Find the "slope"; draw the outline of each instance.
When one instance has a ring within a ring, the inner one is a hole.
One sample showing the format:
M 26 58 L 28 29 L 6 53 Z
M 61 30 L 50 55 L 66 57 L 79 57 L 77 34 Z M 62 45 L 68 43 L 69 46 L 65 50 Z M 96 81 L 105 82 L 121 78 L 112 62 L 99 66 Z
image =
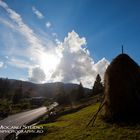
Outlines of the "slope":
M 86 128 L 86 125 L 90 119 L 92 114 L 98 109 L 99 104 L 94 104 L 96 105 L 91 105 L 80 110 L 78 112 L 69 114 L 62 116 L 56 120 L 56 122 L 45 124 L 42 125 L 47 129 L 47 132 L 42 135 L 32 138 L 34 140 L 127 140 L 136 140 L 140 139 L 140 125 L 136 125 L 116 124 L 111 124 L 104 122 L 99 116 L 97 119 L 93 127 L 89 126 L 90 127 Z

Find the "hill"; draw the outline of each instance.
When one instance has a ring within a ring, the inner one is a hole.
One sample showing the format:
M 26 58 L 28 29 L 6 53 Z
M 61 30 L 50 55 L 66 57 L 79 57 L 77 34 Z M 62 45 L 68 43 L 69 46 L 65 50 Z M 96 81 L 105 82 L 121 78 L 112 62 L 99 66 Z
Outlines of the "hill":
M 98 102 L 97 104 L 91 105 L 80 110 L 78 112 L 65 115 L 62 116 L 58 118 L 55 122 L 41 125 L 45 127 L 47 131 L 42 135 L 35 137 L 32 138 L 32 140 L 139 140 L 140 138 L 140 125 L 136 125 L 116 124 L 111 124 L 104 122 L 99 116 L 97 119 L 93 127 L 90 126 L 86 128 L 86 125 L 90 119 L 92 114 L 95 113 L 99 106 Z
M 8 79 L 0 78 L 4 81 L 5 80 L 7 80 L 9 84 L 8 87 L 9 85 L 9 91 L 13 93 L 16 89 L 16 88 L 20 86 L 21 82 L 22 84 L 22 88 L 24 93 L 25 92 L 29 90 L 33 93 L 33 96 L 43 96 L 48 98 L 52 98 L 57 94 L 59 90 L 63 90 L 61 89 L 63 88 L 66 94 L 71 92 L 73 90 L 77 89 L 79 85 L 78 84 L 66 83 L 59 82 L 51 83 L 38 84 L 25 81 L 16 80 L 12 79 Z M 87 88 L 83 88 L 85 89 L 85 93 L 87 93 L 87 94 L 91 92 L 91 90 Z

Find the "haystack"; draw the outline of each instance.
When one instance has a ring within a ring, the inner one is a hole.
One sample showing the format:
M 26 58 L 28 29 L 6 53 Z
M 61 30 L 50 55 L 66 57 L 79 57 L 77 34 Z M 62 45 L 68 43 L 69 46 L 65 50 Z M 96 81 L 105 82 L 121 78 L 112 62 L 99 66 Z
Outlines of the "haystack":
M 140 68 L 138 64 L 126 54 L 121 54 L 115 58 L 108 67 L 105 73 L 105 116 L 115 121 L 116 120 L 117 121 L 136 120 L 140 120 Z

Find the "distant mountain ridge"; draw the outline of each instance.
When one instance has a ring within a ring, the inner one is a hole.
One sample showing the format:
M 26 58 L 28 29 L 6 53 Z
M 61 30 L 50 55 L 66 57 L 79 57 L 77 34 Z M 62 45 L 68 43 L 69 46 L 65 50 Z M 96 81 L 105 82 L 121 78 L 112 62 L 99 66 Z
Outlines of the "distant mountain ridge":
M 58 82 L 52 83 L 48 83 L 38 84 L 27 81 L 16 80 L 12 79 L 7 79 L 10 85 L 10 90 L 14 91 L 22 84 L 23 93 L 24 92 L 29 91 L 29 90 L 33 92 L 34 94 L 34 96 L 41 96 L 45 97 L 52 98 L 60 91 L 58 90 L 65 90 L 63 91 L 67 94 L 71 92 L 73 90 L 79 89 L 78 88 L 79 84 L 67 83 Z M 90 90 L 92 89 L 84 88 L 85 89 L 85 93 L 88 94 L 92 91 Z

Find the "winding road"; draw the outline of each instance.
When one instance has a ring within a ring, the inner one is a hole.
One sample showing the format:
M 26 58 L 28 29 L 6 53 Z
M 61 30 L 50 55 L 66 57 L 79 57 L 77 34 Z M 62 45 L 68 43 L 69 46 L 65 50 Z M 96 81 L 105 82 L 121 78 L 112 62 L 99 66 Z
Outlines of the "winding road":
M 20 113 L 9 116 L 6 118 L 0 121 L 0 140 L 5 140 L 5 138 L 11 133 L 2 132 L 5 131 L 10 130 L 14 130 L 15 127 L 16 130 L 16 128 L 18 129 L 20 127 L 28 125 L 42 116 L 48 111 L 50 111 L 54 108 L 59 105 L 57 102 L 55 102 L 50 105 L 51 106 L 46 107 L 42 107 L 28 111 L 27 111 Z M 14 128 L 10 128 L 13 127 L 14 127 Z
M 8 133 L 4 132 L 2 132 L 2 131 L 7 129 L 8 127 L 8 129 L 12 127 L 17 127 L 25 125 L 35 120 L 43 115 L 47 112 L 47 108 L 45 107 L 42 107 L 28 111 L 24 112 L 9 116 L 6 118 L 0 121 L 0 140 L 4 140 L 7 135 L 9 135 Z

